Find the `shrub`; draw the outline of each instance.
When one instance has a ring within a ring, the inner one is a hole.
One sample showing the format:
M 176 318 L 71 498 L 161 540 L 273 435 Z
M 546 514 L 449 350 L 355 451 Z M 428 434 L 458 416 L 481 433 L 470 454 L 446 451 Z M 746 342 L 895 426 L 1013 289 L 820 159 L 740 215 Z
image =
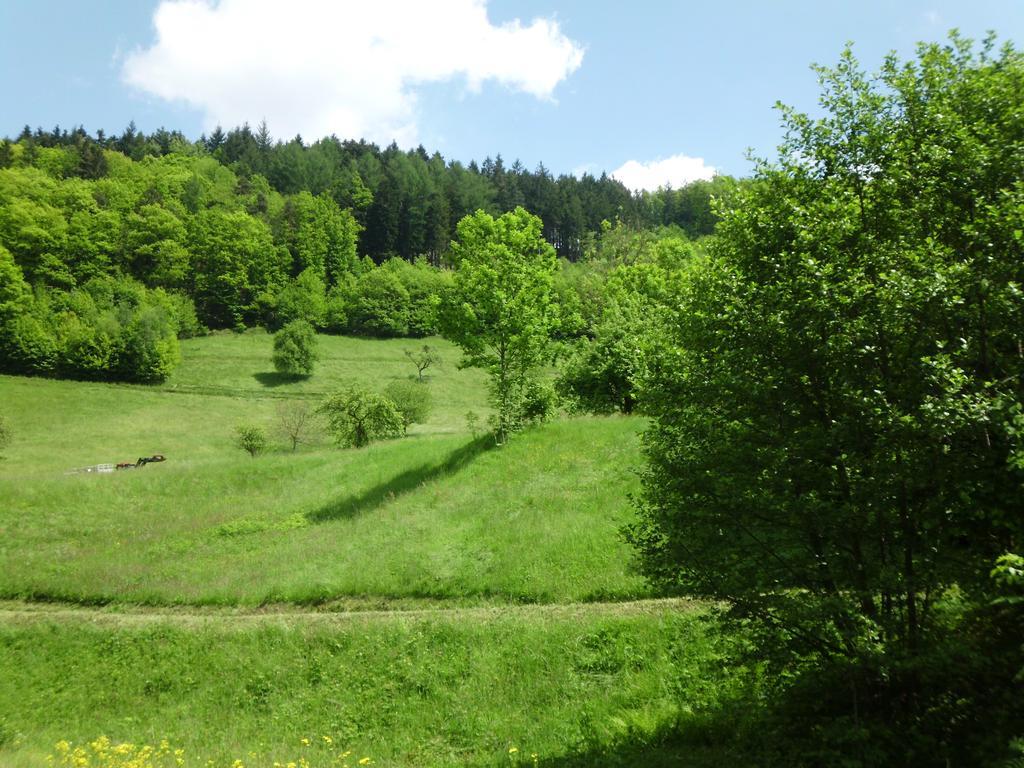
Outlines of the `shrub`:
M 348 386 L 327 398 L 317 410 L 326 417 L 328 428 L 339 445 L 362 447 L 374 440 L 399 436 L 403 429 L 403 419 L 394 402 L 385 396 L 352 386 Z
M 415 381 L 397 380 L 390 383 L 385 390 L 385 395 L 393 401 L 402 419 L 403 433 L 407 433 L 408 426 L 412 424 L 421 424 L 425 422 L 431 409 L 431 394 L 426 384 Z
M 191 298 L 181 293 L 166 293 L 165 298 L 166 303 L 169 307 L 177 326 L 177 335 L 179 339 L 192 338 L 205 335 L 208 330 L 198 321 L 195 305 Z
M 523 387 L 519 410 L 522 423 L 543 423 L 550 419 L 554 414 L 557 407 L 558 399 L 553 387 L 550 383 L 531 379 Z
M 159 305 L 141 307 L 123 330 L 121 336 L 119 368 L 125 379 L 146 382 L 159 382 L 166 378 L 180 359 L 175 322 L 168 311 Z
M 303 320 L 295 320 L 288 324 L 274 336 L 273 365 L 278 372 L 292 375 L 307 376 L 312 374 L 315 362 L 318 358 L 315 332 L 310 324 Z
M 236 443 L 238 447 L 248 452 L 251 457 L 255 457 L 265 451 L 267 446 L 267 437 L 263 428 L 255 425 L 247 424 L 243 424 L 236 427 Z

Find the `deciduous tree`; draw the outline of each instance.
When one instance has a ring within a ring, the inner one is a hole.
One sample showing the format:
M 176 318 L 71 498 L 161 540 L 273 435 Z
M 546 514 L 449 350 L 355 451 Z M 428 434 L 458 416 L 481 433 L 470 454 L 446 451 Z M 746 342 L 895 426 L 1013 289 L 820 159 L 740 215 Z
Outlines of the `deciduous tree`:
M 520 425 L 522 400 L 531 379 L 543 359 L 557 321 L 552 301 L 552 286 L 557 263 L 554 248 L 543 239 L 541 220 L 521 208 L 496 218 L 480 210 L 459 223 L 450 254 L 455 271 L 453 288 L 444 299 L 441 312 L 443 333 L 463 349 L 463 365 L 485 369 L 490 378 L 492 403 L 497 413 L 496 435 L 500 443 Z

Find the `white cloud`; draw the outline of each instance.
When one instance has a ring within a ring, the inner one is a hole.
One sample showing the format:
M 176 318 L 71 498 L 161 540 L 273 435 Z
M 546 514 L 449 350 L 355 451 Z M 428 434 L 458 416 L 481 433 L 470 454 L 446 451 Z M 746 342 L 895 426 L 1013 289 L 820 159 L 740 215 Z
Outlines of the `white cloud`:
M 634 190 L 655 190 L 661 187 L 671 186 L 675 189 L 697 180 L 709 180 L 715 175 L 716 169 L 712 166 L 706 165 L 703 159 L 690 157 L 679 153 L 667 158 L 643 163 L 633 160 L 628 161 L 610 174 L 614 178 L 620 181 L 628 188 Z
M 182 101 L 203 111 L 206 130 L 219 124 L 227 128 L 248 121 L 253 126 L 265 117 L 273 134 L 286 139 L 299 133 L 310 140 L 334 133 L 344 138 L 368 138 L 385 144 L 394 139 L 407 146 L 417 141 L 416 85 L 463 78 L 472 91 L 489 79 L 541 99 L 551 99 L 556 86 L 580 66 L 584 49 L 564 35 L 554 20 L 536 19 L 526 26 L 518 20 L 497 26 L 489 22 L 485 0 L 372 0 L 366 3 L 325 0 L 224 0 L 215 5 L 199 0 L 162 0 L 153 17 L 158 39 L 151 47 L 130 53 L 123 62 L 122 80 L 159 98 Z

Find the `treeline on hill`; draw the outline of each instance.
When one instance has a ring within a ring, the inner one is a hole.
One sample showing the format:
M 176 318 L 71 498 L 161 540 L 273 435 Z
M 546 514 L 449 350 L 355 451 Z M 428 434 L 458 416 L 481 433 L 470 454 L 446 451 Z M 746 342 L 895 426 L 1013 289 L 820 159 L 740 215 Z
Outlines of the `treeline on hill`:
M 597 254 L 611 227 L 640 230 L 668 226 L 693 239 L 714 231 L 711 196 L 730 192 L 737 183 L 727 176 L 673 190 L 633 195 L 609 176 L 554 177 L 542 166 L 528 172 L 517 162 L 507 169 L 500 157 L 466 167 L 419 148 L 408 152 L 330 137 L 308 146 L 298 137 L 286 143 L 272 141 L 264 124 L 255 133 L 246 127 L 189 142 L 180 133 L 161 130 L 147 137 L 131 126 L 119 137 L 90 136 L 82 129 L 24 130 L 17 140 L 0 141 L 0 368 L 10 372 L 159 382 L 177 361 L 176 338 L 195 334 L 206 328 L 278 327 L 300 318 L 325 332 L 418 337 L 437 332 L 434 305 L 451 280 L 443 261 L 458 221 L 476 210 L 498 213 L 523 206 L 542 218 L 544 235 L 565 261 L 579 262 Z M 563 286 L 560 294 L 573 305 L 586 306 L 586 300 Z

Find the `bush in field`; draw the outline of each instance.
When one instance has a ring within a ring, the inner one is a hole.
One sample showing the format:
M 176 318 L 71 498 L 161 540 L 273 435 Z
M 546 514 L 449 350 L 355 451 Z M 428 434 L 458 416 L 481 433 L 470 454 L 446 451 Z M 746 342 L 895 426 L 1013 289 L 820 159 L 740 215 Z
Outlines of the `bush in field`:
M 522 389 L 521 401 L 519 411 L 522 422 L 526 424 L 534 424 L 546 422 L 554 415 L 558 404 L 558 398 L 553 386 L 548 382 L 530 378 Z
M 315 332 L 310 324 L 303 320 L 294 320 L 287 325 L 274 336 L 273 365 L 278 372 L 292 375 L 305 376 L 311 375 L 318 356 Z
M 385 390 L 385 394 L 395 405 L 402 419 L 403 433 L 407 432 L 408 427 L 412 424 L 421 424 L 425 422 L 431 409 L 431 395 L 427 385 L 417 381 L 397 380 L 390 383 Z
M 265 451 L 267 446 L 267 437 L 265 431 L 259 426 L 248 424 L 243 424 L 236 427 L 236 443 L 238 447 L 248 452 L 250 456 L 255 457 Z
M 327 398 L 318 409 L 327 421 L 327 427 L 339 445 L 355 447 L 362 447 L 375 440 L 396 437 L 403 432 L 403 418 L 394 402 L 388 397 L 353 386 L 348 386 Z

